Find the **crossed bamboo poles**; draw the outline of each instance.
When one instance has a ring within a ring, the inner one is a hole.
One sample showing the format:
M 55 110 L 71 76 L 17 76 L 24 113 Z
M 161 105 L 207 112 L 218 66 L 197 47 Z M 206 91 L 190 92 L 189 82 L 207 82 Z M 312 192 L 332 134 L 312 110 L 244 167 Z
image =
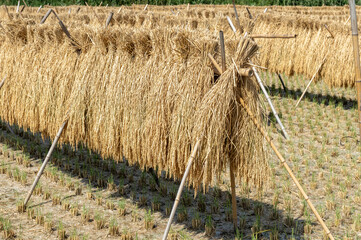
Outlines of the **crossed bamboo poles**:
M 240 98 L 240 103 L 247 113 L 251 120 L 255 125 L 257 129 L 263 136 L 269 144 L 284 167 L 299 190 L 319 222 L 330 240 L 335 240 L 331 233 L 306 193 L 293 173 L 286 161 L 273 143 L 270 138 L 255 117 L 242 98 Z M 182 178 L 172 210 L 162 240 L 166 240 L 178 205 L 180 200 L 184 185 L 186 180 L 189 173 L 190 168 L 194 160 L 196 154 L 199 148 L 200 143 L 200 139 L 198 139 L 189 158 L 187 165 L 186 170 Z M 235 194 L 235 187 L 234 174 L 231 165 L 230 166 L 231 189 L 232 193 L 232 217 L 235 230 L 237 227 L 237 212 Z M 209 53 L 208 56 L 218 72 L 221 74 L 225 71 L 224 41 L 223 37 L 223 33 L 221 30 L 220 34 L 221 52 L 222 63 L 222 67 L 220 67 L 213 57 Z

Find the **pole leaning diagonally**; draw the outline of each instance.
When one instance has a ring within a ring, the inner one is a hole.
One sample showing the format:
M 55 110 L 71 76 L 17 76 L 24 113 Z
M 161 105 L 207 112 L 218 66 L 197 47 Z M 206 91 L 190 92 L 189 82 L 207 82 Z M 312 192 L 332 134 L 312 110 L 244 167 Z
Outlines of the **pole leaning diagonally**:
M 193 151 L 190 156 L 188 162 L 185 172 L 182 178 L 181 183 L 178 190 L 174 204 L 165 230 L 162 240 L 166 240 L 174 217 L 175 215 L 176 210 L 180 200 L 183 189 L 186 179 L 188 175 L 194 159 L 199 147 L 200 143 L 200 141 L 198 140 L 195 145 L 193 149 Z
M 289 137 L 277 113 L 269 96 L 261 80 L 255 67 L 253 65 L 252 68 L 254 74 L 261 89 L 265 95 L 266 98 L 276 119 L 276 120 L 280 126 L 283 134 L 288 141 Z
M 254 115 L 248 107 L 242 98 L 240 98 L 240 102 L 242 106 L 246 111 L 250 118 L 257 128 L 259 132 L 263 135 L 266 140 L 270 145 L 288 173 L 299 190 L 309 206 L 324 230 L 330 240 L 334 240 L 333 236 L 321 217 L 302 187 L 290 168 L 289 166 L 281 154 L 277 149 L 263 128 L 254 116 Z
M 27 204 L 40 178 L 48 162 L 49 161 L 53 151 L 54 150 L 61 135 L 64 129 L 68 122 L 68 119 L 66 119 L 61 126 L 55 138 L 41 167 L 36 177 L 36 178 L 31 187 L 31 189 L 28 194 L 24 202 L 24 203 L 25 208 Z

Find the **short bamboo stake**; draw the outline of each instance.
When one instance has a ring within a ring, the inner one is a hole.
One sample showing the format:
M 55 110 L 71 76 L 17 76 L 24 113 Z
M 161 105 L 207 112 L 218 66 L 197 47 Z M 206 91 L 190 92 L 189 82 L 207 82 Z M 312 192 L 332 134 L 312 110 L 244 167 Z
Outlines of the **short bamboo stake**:
M 249 9 L 248 8 L 247 6 L 246 9 L 248 13 L 250 19 L 253 19 L 252 15 Z
M 114 14 L 115 13 L 111 12 L 110 13 L 106 21 L 106 27 L 105 25 L 106 29 L 110 23 L 110 21 L 111 21 Z
M 195 145 L 192 152 L 190 157 L 189 158 L 185 172 L 182 178 L 181 183 L 178 190 L 176 197 L 167 225 L 162 239 L 165 240 L 166 240 L 172 223 L 173 219 L 175 215 L 176 210 L 179 203 L 184 185 L 194 159 L 199 147 L 200 143 L 200 141 L 198 140 Z
M 334 36 L 332 32 L 331 32 L 326 24 L 324 24 L 325 29 L 329 32 L 332 38 L 334 38 Z
M 232 162 L 230 160 L 230 177 L 231 187 L 232 205 L 232 216 L 234 228 L 234 232 L 236 233 L 237 227 L 237 206 L 236 197 L 235 182 L 235 178 L 233 166 Z
M 263 135 L 266 140 L 270 145 L 273 150 L 285 168 L 295 184 L 299 190 L 309 206 L 329 238 L 329 239 L 334 240 L 334 239 L 332 235 L 317 211 L 309 198 L 305 192 L 295 176 L 283 157 L 277 149 L 273 143 L 270 138 L 266 133 L 263 128 L 259 123 L 242 98 L 240 98 L 240 102 L 242 106 L 246 111 L 250 118 L 257 128 L 259 132 Z
M 296 38 L 297 36 L 297 34 L 287 35 L 268 35 L 254 34 L 250 34 L 249 37 L 252 38 L 280 38 L 285 39 Z
M 359 46 L 358 33 L 357 20 L 355 2 L 354 0 L 349 0 L 350 11 L 351 23 L 352 32 L 353 52 L 355 64 L 356 80 L 357 99 L 358 103 L 358 108 L 359 122 L 360 140 L 361 138 L 361 74 L 360 61 Z
M 261 80 L 255 67 L 252 67 L 254 74 L 258 83 L 266 98 L 277 121 L 281 128 L 281 130 L 284 136 L 288 141 L 289 137 L 276 111 L 268 94 Z
M 235 2 L 235 0 L 232 0 L 233 4 L 233 6 L 235 14 L 236 19 L 237 27 L 241 33 L 241 27 L 239 18 L 236 7 Z
M 143 11 L 146 11 L 148 7 L 148 4 L 146 4 L 145 9 L 144 7 Z
M 30 190 L 24 202 L 24 203 L 25 208 L 27 204 L 41 176 L 48 162 L 49 161 L 53 151 L 54 150 L 59 139 L 62 133 L 68 122 L 68 119 L 66 119 L 63 123 L 58 132 L 55 138 L 41 167 L 36 177 L 35 181 L 34 181 Z
M 45 23 L 45 22 L 49 16 L 52 12 L 54 10 L 50 9 L 49 9 L 42 19 L 40 23 L 41 24 Z M 40 10 L 40 9 L 41 8 L 37 9 Z
M 325 57 L 324 58 L 321 63 L 317 69 L 317 70 L 314 75 L 313 75 L 311 79 L 307 85 L 305 89 L 300 98 L 296 104 L 295 108 L 297 108 L 297 107 L 305 94 L 307 91 L 309 87 L 313 81 L 318 72 L 319 72 L 325 61 L 327 56 Z
M 288 92 L 287 91 L 286 87 L 281 75 L 279 74 L 281 73 L 277 73 L 278 76 L 281 83 L 283 87 L 284 93 Z
M 226 69 L 226 64 L 225 51 L 224 38 L 223 31 L 221 31 L 219 32 L 220 40 L 221 55 L 222 63 L 222 71 L 223 73 Z
M 17 5 L 16 12 L 17 13 L 19 13 L 20 4 L 20 0 L 19 0 Z
M 26 6 L 24 4 L 22 8 L 20 11 L 21 14 L 24 10 Z
M 4 5 L 5 10 L 10 21 L 11 19 L 12 21 L 12 18 L 10 14 L 9 13 L 8 9 L 6 5 Z
M 217 70 L 217 74 L 221 75 L 223 71 L 222 70 L 222 69 L 212 56 L 209 52 L 208 54 L 208 58 L 209 57 L 212 63 L 216 69 Z
M 40 9 L 41 11 L 42 5 L 39 5 L 41 6 L 37 9 L 37 13 L 39 13 Z
M 230 18 L 228 16 L 226 17 L 229 24 L 233 32 L 236 33 L 236 29 L 233 24 Z
M 5 82 L 6 78 L 6 75 L 2 81 L 1 80 L 0 86 L 0 90 L 2 88 Z

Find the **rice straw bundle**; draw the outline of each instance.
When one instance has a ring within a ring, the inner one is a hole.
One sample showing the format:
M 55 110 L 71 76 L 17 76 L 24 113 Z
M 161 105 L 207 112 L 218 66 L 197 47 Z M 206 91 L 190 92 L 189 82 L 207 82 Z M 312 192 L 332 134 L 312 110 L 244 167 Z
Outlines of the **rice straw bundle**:
M 177 179 L 181 178 L 185 169 L 190 152 L 197 138 L 201 140 L 201 150 L 190 173 L 189 184 L 196 188 L 209 186 L 219 176 L 231 160 L 236 169 L 235 173 L 238 180 L 252 183 L 259 188 L 267 180 L 268 166 L 265 155 L 263 139 L 251 122 L 247 121 L 238 100 L 241 95 L 261 121 L 261 111 L 257 85 L 254 79 L 242 76 L 236 71 L 247 65 L 247 59 L 254 56 L 258 48 L 251 39 L 243 38 L 226 42 L 228 70 L 215 82 L 213 68 L 207 57 L 208 52 L 219 59 L 218 40 L 210 35 L 179 28 L 158 28 L 151 30 L 135 30 L 127 27 L 103 29 L 80 26 L 69 30 L 82 47 L 81 55 L 76 52 L 58 26 L 45 25 L 41 26 L 22 24 L 14 25 L 5 24 L 5 28 L 14 33 L 19 28 L 24 32 L 20 36 L 6 36 L 0 47 L 0 76 L 7 75 L 9 80 L 0 93 L 0 115 L 2 119 L 54 138 L 58 128 L 68 110 L 70 109 L 68 127 L 60 139 L 73 145 L 84 143 L 90 148 L 100 153 L 105 158 L 111 157 L 119 161 L 126 157 L 132 165 L 137 163 L 143 168 L 158 167 L 159 172 L 164 170 Z

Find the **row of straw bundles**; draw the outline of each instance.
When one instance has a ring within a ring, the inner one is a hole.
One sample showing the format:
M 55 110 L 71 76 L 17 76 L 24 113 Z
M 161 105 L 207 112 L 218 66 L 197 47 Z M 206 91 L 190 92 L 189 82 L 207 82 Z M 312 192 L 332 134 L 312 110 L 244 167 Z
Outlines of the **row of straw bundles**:
M 238 103 L 239 96 L 243 98 L 261 122 L 261 111 L 258 90 L 254 79 L 241 77 L 236 70 L 244 66 L 247 58 L 252 58 L 258 46 L 250 39 L 240 39 L 226 42 L 226 49 L 228 69 L 215 83 L 213 68 L 207 57 L 208 52 L 219 58 L 217 37 L 179 29 L 162 28 L 148 31 L 124 28 L 117 30 L 71 29 L 72 34 L 82 47 L 80 52 L 75 52 L 68 40 L 60 41 L 48 41 L 46 36 L 58 36 L 59 28 L 46 25 L 40 27 L 28 25 L 22 29 L 26 31 L 21 40 L 14 39 L 8 34 L 0 47 L 0 76 L 8 75 L 6 83 L 0 92 L 0 116 L 5 120 L 30 129 L 34 132 L 39 131 L 53 138 L 69 109 L 69 120 L 67 128 L 61 139 L 72 144 L 83 143 L 104 156 L 120 160 L 125 156 L 131 164 L 139 163 L 142 168 L 151 167 L 166 171 L 177 179 L 183 175 L 189 155 L 197 139 L 201 139 L 201 147 L 190 172 L 189 183 L 197 188 L 211 184 L 215 178 L 219 178 L 230 161 L 234 162 L 235 173 L 238 181 L 247 181 L 260 187 L 267 178 L 268 165 L 265 156 L 263 139 Z M 81 36 L 88 36 L 91 40 L 91 44 L 86 40 Z M 10 27 L 20 28 L 21 23 Z M 233 64 L 232 57 L 237 66 Z
M 252 33 L 269 35 L 274 34 L 298 34 L 296 39 L 257 39 L 256 42 L 261 46 L 260 57 L 260 63 L 271 71 L 285 73 L 289 75 L 298 74 L 302 74 L 310 78 L 314 75 L 325 57 L 326 57 L 325 63 L 316 76 L 315 80 L 322 80 L 332 87 L 353 87 L 355 84 L 355 77 L 353 69 L 352 41 L 349 27 L 337 24 L 310 20 L 303 18 L 295 18 L 280 16 L 275 16 L 261 15 L 256 23 Z M 334 36 L 332 39 L 329 32 L 325 29 L 324 24 L 327 24 Z
M 342 68 L 344 64 L 353 66 L 351 47 L 351 39 L 348 26 L 339 25 L 334 23 L 316 21 L 311 19 L 289 17 L 278 15 L 271 15 L 266 13 L 259 15 L 253 28 L 252 21 L 244 17 L 240 18 L 244 30 L 253 34 L 289 34 L 298 33 L 297 39 L 257 39 L 256 41 L 262 46 L 259 60 L 262 65 L 275 72 L 283 72 L 289 75 L 298 74 L 302 74 L 311 78 L 316 71 L 326 55 L 327 55 L 325 63 L 316 77 L 316 81 L 322 79 L 329 85 L 333 87 L 350 87 L 354 86 L 354 72 L 349 68 Z M 161 27 L 178 27 L 190 29 L 196 29 L 200 31 L 207 32 L 216 33 L 218 29 L 224 29 L 227 37 L 234 37 L 226 19 L 217 17 L 206 20 L 200 20 L 193 18 L 181 17 L 147 13 L 136 15 L 132 15 L 130 10 L 124 10 L 123 12 L 114 14 L 114 19 L 112 25 L 117 28 L 125 25 L 145 28 L 150 29 Z M 102 14 L 97 17 L 85 15 L 60 15 L 64 22 L 71 28 L 83 23 L 88 23 L 95 27 L 100 27 L 102 22 L 105 22 L 107 15 Z M 34 23 L 40 21 L 41 15 L 30 15 L 26 16 Z M 330 38 L 328 31 L 323 27 L 326 23 L 331 30 L 335 38 Z M 50 17 L 49 23 L 57 24 L 55 17 Z M 16 25 L 18 20 L 13 20 Z

